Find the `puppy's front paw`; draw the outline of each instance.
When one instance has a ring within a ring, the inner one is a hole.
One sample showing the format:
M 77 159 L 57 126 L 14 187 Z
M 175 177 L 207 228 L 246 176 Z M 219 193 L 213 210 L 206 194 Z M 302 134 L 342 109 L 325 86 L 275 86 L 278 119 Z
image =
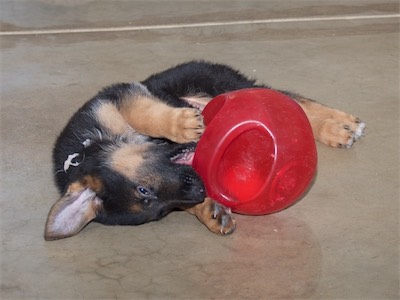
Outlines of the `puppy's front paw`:
M 203 118 L 200 111 L 198 109 L 188 108 L 177 108 L 173 111 L 175 112 L 171 126 L 171 135 L 169 139 L 177 143 L 182 143 L 195 142 L 199 140 L 205 129 Z
M 231 213 L 231 209 L 224 206 L 218 203 L 214 202 L 212 215 L 211 218 L 206 226 L 213 232 L 222 235 L 227 235 L 232 233 L 236 228 L 236 223 Z
M 193 207 L 186 209 L 186 211 L 190 213 L 195 215 L 209 230 L 217 234 L 222 235 L 226 235 L 230 234 L 234 231 L 236 227 L 236 223 L 231 212 L 231 210 L 216 202 L 210 198 L 206 198 L 203 202 Z

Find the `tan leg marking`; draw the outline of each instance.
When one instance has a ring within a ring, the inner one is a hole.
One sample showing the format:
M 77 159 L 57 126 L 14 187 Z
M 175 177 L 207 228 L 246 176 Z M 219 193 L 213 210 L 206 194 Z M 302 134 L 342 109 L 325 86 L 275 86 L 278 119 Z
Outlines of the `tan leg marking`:
M 340 148 L 343 147 L 351 147 L 354 142 L 362 136 L 365 125 L 359 118 L 336 109 L 330 108 L 321 104 L 305 98 L 298 99 L 296 98 L 306 114 L 310 122 L 316 140 L 323 143 L 331 146 Z
M 204 131 L 203 119 L 199 110 L 190 108 L 174 108 L 156 99 L 149 97 L 141 96 L 133 99 L 126 99 L 122 105 L 121 112 L 125 120 L 136 130 L 141 133 L 154 137 L 166 138 L 177 143 L 185 143 L 194 141 L 198 141 L 201 135 Z
M 185 210 L 188 212 L 196 216 L 208 229 L 217 234 L 222 235 L 226 235 L 230 234 L 234 231 L 236 227 L 236 223 L 233 217 L 230 212 L 230 210 L 219 204 L 215 202 L 210 198 L 206 198 L 203 202 L 197 205 Z
M 133 129 L 124 118 L 117 108 L 113 103 L 104 101 L 100 103 L 98 107 L 96 107 L 94 111 L 97 119 L 100 123 L 112 133 L 116 135 L 122 135 L 130 131 L 133 131 Z

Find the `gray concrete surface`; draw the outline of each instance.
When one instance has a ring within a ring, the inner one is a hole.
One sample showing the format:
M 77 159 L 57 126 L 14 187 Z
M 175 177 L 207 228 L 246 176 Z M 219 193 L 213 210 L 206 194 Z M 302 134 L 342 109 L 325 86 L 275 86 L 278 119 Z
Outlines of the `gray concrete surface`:
M 1 299 L 356 299 L 399 299 L 399 19 L 385 16 L 399 13 L 398 1 L 314 1 L 75 1 L 75 0 L 1 1 L 2 31 L 12 35 L 1 36 L 1 265 Z M 318 144 L 319 160 L 318 176 L 309 194 L 294 206 L 277 214 L 257 217 L 237 216 L 237 231 L 229 237 L 219 237 L 211 233 L 193 217 L 183 212 L 175 212 L 160 221 L 136 227 L 109 227 L 91 222 L 77 237 L 47 243 L 43 239 L 44 225 L 49 208 L 58 196 L 52 180 L 51 149 L 57 135 L 73 112 L 100 88 L 113 82 L 141 80 L 152 73 L 190 59 L 205 59 L 229 64 L 278 88 L 289 89 L 359 116 L 367 123 L 366 136 L 350 150 L 337 150 Z M 213 26 L 203 27 L 67 34 L 16 35 L 22 30 L 116 27 L 144 25 L 157 25 L 240 20 L 303 18 L 316 16 L 339 17 L 331 21 L 312 21 L 305 19 L 294 22 Z M 344 15 L 367 17 L 345 20 Z

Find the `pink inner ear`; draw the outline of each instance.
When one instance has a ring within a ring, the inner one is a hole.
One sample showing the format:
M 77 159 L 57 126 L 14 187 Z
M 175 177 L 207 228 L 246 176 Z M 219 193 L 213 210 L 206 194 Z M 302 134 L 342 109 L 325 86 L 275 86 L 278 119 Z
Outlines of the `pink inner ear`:
M 212 98 L 205 96 L 192 96 L 190 97 L 182 97 L 181 99 L 188 103 L 195 108 L 200 109 L 198 110 L 203 111 L 204 108 Z
M 97 197 L 95 192 L 88 188 L 81 191 L 72 193 L 64 196 L 55 203 L 51 209 L 48 218 L 46 226 L 45 239 L 48 240 L 58 239 L 68 237 L 76 234 L 87 224 L 96 217 L 96 212 L 101 205 L 102 201 Z
M 177 164 L 189 165 L 191 166 L 193 161 L 194 153 L 195 152 L 189 151 L 178 155 L 173 158 L 172 159 L 173 162 Z
M 87 213 L 91 208 L 91 200 L 97 195 L 93 191 L 89 189 L 85 189 L 84 191 L 80 193 L 78 197 L 74 200 L 66 205 L 64 207 L 55 217 L 54 221 L 56 229 L 60 230 L 64 230 L 68 231 L 69 227 L 74 227 L 78 223 L 80 223 L 82 219 Z

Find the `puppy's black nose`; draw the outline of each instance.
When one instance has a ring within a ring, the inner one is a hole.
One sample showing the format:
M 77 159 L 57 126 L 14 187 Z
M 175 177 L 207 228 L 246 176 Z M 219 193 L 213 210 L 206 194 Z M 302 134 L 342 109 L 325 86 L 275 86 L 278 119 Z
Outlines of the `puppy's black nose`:
M 190 191 L 191 195 L 193 198 L 194 199 L 202 200 L 206 197 L 206 193 L 205 188 L 201 180 L 195 179 L 194 179 L 191 184 Z
M 206 197 L 206 193 L 204 187 L 202 187 L 198 189 L 198 193 L 201 198 L 205 198 Z
M 192 168 L 188 167 L 181 175 L 180 179 L 181 181 L 181 191 L 185 194 L 185 198 L 194 199 L 192 200 L 199 201 L 203 201 L 206 195 L 206 193 L 204 185 L 201 178 L 200 177 Z

